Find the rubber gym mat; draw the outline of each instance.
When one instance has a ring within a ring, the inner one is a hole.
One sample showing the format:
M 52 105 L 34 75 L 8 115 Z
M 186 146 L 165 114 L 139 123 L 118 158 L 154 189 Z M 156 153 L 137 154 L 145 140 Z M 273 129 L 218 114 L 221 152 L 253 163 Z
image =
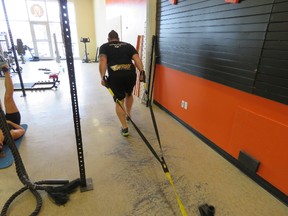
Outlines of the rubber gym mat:
M 12 165 L 14 161 L 14 157 L 13 157 L 12 153 L 9 148 L 8 145 L 4 145 L 3 148 L 3 153 L 6 155 L 2 158 L 0 158 L 0 169 L 3 169 L 8 167 Z M 18 150 L 19 148 L 21 143 L 25 135 L 24 133 L 24 135 L 18 139 L 14 141 L 17 148 Z M 21 126 L 25 129 L 25 134 L 26 132 L 28 128 L 28 125 L 26 124 L 21 124 Z

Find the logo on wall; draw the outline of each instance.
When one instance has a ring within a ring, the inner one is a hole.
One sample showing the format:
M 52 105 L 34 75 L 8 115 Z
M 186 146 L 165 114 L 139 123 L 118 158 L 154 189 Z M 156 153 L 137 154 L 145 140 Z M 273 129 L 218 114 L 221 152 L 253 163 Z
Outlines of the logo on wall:
M 35 17 L 42 17 L 44 15 L 44 11 L 42 7 L 38 4 L 34 4 L 32 5 L 30 11 L 31 9 L 31 14 Z

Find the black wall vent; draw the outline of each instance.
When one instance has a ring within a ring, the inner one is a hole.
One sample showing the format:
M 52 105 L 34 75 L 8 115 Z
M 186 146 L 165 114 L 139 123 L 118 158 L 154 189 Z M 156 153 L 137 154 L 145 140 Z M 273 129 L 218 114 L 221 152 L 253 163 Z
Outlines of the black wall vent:
M 240 151 L 239 155 L 238 156 L 238 161 L 242 164 L 248 169 L 251 170 L 251 171 L 256 173 L 258 170 L 260 163 L 259 161 L 254 158 L 243 151 Z

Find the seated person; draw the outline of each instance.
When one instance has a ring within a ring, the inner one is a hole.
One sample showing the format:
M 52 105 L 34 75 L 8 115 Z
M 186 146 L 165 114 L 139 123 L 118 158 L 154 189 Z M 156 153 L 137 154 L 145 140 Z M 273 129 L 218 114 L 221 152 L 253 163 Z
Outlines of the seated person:
M 24 135 L 25 131 L 21 126 L 20 124 L 21 120 L 21 116 L 19 111 L 15 103 L 13 96 L 14 90 L 14 86 L 10 75 L 9 68 L 8 64 L 7 64 L 1 59 L 3 59 L 0 55 L 0 67 L 3 72 L 4 72 L 5 78 L 5 86 L 4 103 L 6 115 L 5 113 L 6 120 L 12 137 L 15 140 L 19 138 Z M 1 129 L 0 136 L 0 153 L 2 149 L 4 142 L 4 137 L 3 132 Z M 0 106 L 2 110 L 1 104 L 0 102 Z

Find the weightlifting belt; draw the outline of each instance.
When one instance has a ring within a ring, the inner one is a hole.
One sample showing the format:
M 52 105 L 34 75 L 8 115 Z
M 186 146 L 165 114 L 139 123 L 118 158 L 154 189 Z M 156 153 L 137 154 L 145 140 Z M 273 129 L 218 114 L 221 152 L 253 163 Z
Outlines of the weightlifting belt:
M 126 70 L 131 70 L 131 64 L 118 64 L 116 65 L 110 66 L 110 67 L 113 71 Z

